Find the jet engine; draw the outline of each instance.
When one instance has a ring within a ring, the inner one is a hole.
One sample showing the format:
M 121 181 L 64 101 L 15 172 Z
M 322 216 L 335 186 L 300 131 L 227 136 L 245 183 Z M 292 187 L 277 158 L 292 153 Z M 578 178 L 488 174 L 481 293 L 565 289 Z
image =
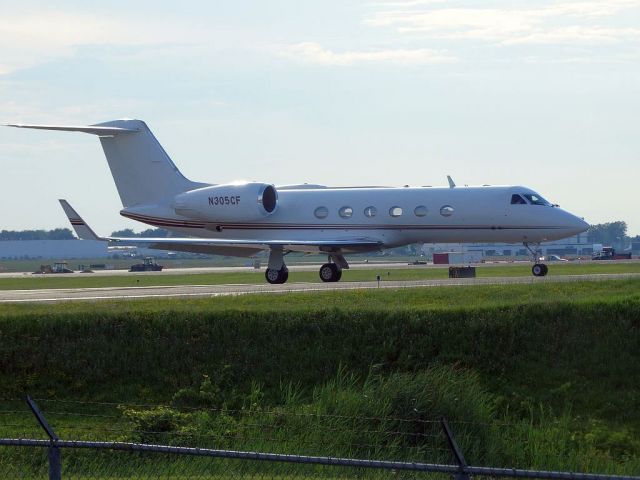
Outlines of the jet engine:
M 174 198 L 173 207 L 176 213 L 190 218 L 212 222 L 218 222 L 233 221 L 238 222 L 259 220 L 273 213 L 276 209 L 278 201 L 277 189 L 272 185 L 263 183 L 251 182 L 239 184 L 224 184 L 205 187 L 189 191 L 178 195 Z

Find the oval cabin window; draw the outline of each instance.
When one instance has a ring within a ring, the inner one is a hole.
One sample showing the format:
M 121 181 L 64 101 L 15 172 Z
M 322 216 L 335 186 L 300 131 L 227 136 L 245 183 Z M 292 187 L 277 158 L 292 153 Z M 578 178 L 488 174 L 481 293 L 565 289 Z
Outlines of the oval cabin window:
M 344 218 L 348 218 L 352 217 L 353 213 L 353 208 L 348 206 L 343 206 L 345 207 L 340 208 L 339 213 L 340 217 Z
M 323 219 L 327 217 L 329 213 L 328 209 L 326 207 L 322 206 L 317 208 L 316 208 L 314 212 L 315 217 L 319 219 Z
M 414 211 L 415 216 L 419 217 L 423 217 L 427 215 L 427 210 L 426 206 L 420 205 L 415 208 Z
M 440 210 L 440 214 L 445 217 L 449 217 L 454 213 L 454 209 L 452 206 L 448 205 L 444 205 Z
M 364 209 L 364 215 L 369 218 L 372 218 L 376 216 L 377 215 L 377 211 L 376 207 L 372 206 L 369 206 Z
M 403 213 L 403 212 L 402 208 L 398 206 L 393 206 L 395 207 L 391 207 L 389 211 L 390 216 L 395 217 L 400 217 Z

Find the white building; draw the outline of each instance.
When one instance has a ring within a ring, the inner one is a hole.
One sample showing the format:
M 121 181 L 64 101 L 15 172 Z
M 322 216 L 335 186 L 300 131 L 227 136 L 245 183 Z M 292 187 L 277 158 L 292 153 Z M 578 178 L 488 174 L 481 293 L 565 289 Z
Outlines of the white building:
M 107 243 L 102 241 L 84 240 L 22 240 L 20 241 L 0 241 L 0 259 L 34 259 L 38 258 L 55 259 L 103 258 L 108 257 Z

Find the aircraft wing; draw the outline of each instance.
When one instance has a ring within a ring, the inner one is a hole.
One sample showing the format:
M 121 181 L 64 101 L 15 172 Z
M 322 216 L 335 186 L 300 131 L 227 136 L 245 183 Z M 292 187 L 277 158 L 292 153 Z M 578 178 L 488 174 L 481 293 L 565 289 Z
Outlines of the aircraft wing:
M 295 251 L 307 253 L 332 252 L 363 252 L 376 250 L 382 247 L 382 243 L 378 241 L 364 238 L 325 240 L 257 240 L 235 239 L 179 238 L 139 238 L 117 237 L 102 237 L 97 235 L 76 212 L 66 200 L 60 199 L 59 201 L 73 228 L 80 239 L 105 241 L 115 244 L 155 249 L 197 253 L 247 257 L 252 256 L 270 247 L 281 247 L 286 251 Z

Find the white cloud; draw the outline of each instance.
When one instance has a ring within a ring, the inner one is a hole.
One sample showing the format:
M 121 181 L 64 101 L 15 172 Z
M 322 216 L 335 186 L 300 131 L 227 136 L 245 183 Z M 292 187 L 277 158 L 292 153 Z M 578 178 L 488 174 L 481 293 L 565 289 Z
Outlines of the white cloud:
M 17 13 L 3 12 L 0 28 L 0 75 L 4 75 L 20 69 L 29 67 L 58 58 L 73 55 L 77 47 L 91 45 L 120 45 L 143 46 L 195 42 L 207 37 L 206 31 L 195 26 L 186 27 L 167 20 L 156 18 L 147 18 L 143 23 L 133 18 L 54 11 L 38 10 L 39 11 Z
M 439 39 L 471 39 L 506 45 L 551 43 L 560 44 L 589 44 L 608 43 L 640 39 L 640 29 L 623 27 L 615 24 L 611 24 L 611 20 L 620 20 L 624 11 L 630 9 L 640 10 L 640 3 L 636 0 L 602 0 L 570 2 L 566 1 L 524 8 L 516 8 L 508 6 L 501 8 L 471 8 L 442 6 L 429 1 L 425 2 L 417 1 L 408 1 L 402 6 L 380 10 L 365 18 L 365 23 L 371 26 L 393 28 L 400 33 L 405 34 L 417 33 Z M 603 26 L 603 21 L 610 21 Z
M 360 51 L 348 51 L 336 52 L 328 49 L 315 42 L 302 42 L 279 49 L 279 54 L 303 63 L 331 66 L 342 66 L 367 63 L 389 63 L 403 65 L 433 64 L 457 62 L 456 58 L 432 49 L 387 49 Z
M 505 45 L 528 44 L 594 44 L 599 45 L 611 43 L 615 43 L 626 40 L 640 39 L 640 29 L 626 28 L 613 28 L 573 26 L 534 32 L 530 34 L 508 39 L 503 42 Z

